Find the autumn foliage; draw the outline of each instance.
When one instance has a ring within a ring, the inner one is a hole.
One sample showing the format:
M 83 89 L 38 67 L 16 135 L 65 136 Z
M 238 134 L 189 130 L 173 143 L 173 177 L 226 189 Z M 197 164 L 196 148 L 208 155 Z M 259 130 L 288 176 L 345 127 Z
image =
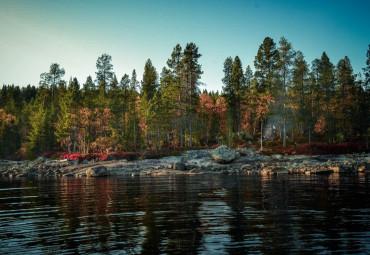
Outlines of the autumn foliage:
M 266 37 L 260 46 L 254 60 L 254 71 L 252 66 L 243 67 L 240 56 L 227 57 L 223 65 L 222 91 L 208 91 L 201 87 L 202 65 L 198 62 L 201 55 L 195 43 L 188 43 L 184 48 L 178 43 L 164 66 L 159 73 L 149 58 L 146 62 L 142 79 L 138 78 L 135 70 L 118 78 L 113 71 L 112 57 L 103 53 L 96 61 L 96 77 L 88 76 L 83 84 L 74 77 L 68 81 L 62 80 L 66 70 L 55 63 L 51 64 L 49 72 L 41 73 L 39 86 L 22 87 L 3 85 L 0 95 L 0 158 L 9 157 L 18 153 L 32 160 L 46 151 L 62 151 L 49 157 L 77 160 L 135 159 L 143 156 L 145 150 L 150 157 L 158 156 L 158 152 L 200 148 L 223 144 L 234 146 L 258 145 L 262 151 L 275 150 L 297 143 L 309 143 L 302 146 L 282 151 L 286 153 L 308 154 L 360 152 L 364 146 L 345 142 L 360 141 L 369 144 L 370 132 L 369 108 L 370 104 L 370 47 L 367 56 L 364 79 L 354 73 L 349 58 L 345 57 L 334 66 L 325 52 L 311 63 L 307 63 L 303 53 L 292 48 L 292 44 L 282 37 L 277 45 L 272 38 Z M 329 143 L 311 143 L 312 141 Z M 272 141 L 277 142 L 272 148 Z

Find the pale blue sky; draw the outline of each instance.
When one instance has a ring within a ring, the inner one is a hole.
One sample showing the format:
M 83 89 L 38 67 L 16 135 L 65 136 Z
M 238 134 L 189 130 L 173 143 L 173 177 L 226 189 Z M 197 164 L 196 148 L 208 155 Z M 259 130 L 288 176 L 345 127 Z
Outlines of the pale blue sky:
M 244 70 L 249 63 L 253 69 L 253 62 L 259 46 L 267 35 L 272 37 L 277 43 L 282 35 L 293 44 L 294 49 L 302 51 L 309 63 L 326 51 L 331 61 L 335 64 L 346 55 L 350 58 L 355 72 L 360 72 L 366 61 L 366 52 L 370 43 L 370 1 L 342 1 L 314 0 L 310 1 L 290 0 L 279 1 L 275 0 L 203 1 L 199 0 L 177 1 L 138 1 L 46 0 L 0 0 L 0 84 L 13 84 L 23 86 L 28 84 L 37 85 L 41 73 L 48 71 L 50 63 L 59 63 L 66 71 L 65 80 L 76 76 L 82 85 L 89 74 L 95 79 L 96 59 L 104 53 L 111 55 L 115 73 L 119 79 L 126 73 L 130 75 L 135 68 L 141 80 L 146 59 L 150 58 L 159 73 L 169 57 L 174 46 L 179 42 L 183 47 L 189 42 L 196 43 L 202 56 L 200 60 L 204 73 L 201 80 L 208 90 L 220 90 L 222 86 L 223 64 L 226 57 L 238 55 L 242 61 Z

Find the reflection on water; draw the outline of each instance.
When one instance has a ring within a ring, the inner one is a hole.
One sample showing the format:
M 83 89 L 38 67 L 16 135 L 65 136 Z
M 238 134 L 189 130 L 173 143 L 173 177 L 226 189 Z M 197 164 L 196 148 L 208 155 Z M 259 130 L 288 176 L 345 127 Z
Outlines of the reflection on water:
M 331 175 L 329 176 L 283 176 L 279 177 L 243 176 L 186 176 L 84 179 L 80 178 L 40 179 L 0 179 L 0 254 L 78 254 L 97 253 L 120 254 L 215 254 L 279 253 L 320 253 L 330 251 L 341 253 L 367 253 L 370 249 L 370 181 L 368 175 Z

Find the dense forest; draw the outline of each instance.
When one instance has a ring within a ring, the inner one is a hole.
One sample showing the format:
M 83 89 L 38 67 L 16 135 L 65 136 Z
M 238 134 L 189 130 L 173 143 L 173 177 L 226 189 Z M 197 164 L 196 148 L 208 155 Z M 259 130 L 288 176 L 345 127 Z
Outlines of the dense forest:
M 156 150 L 169 150 L 207 146 L 221 143 L 234 145 L 248 142 L 257 143 L 261 138 L 279 141 L 281 148 L 314 141 L 337 143 L 349 141 L 368 143 L 370 132 L 370 44 L 362 74 L 354 74 L 349 58 L 345 56 L 335 66 L 325 52 L 309 65 L 302 52 L 294 50 L 292 44 L 282 37 L 277 44 L 271 37 L 266 37 L 260 46 L 254 60 L 254 73 L 249 65 L 245 69 L 239 57 L 227 57 L 223 65 L 223 88 L 221 92 L 210 92 L 200 89 L 202 69 L 198 61 L 201 56 L 195 43 L 189 43 L 184 47 L 176 45 L 166 64 L 159 73 L 148 58 L 141 82 L 133 69 L 131 76 L 126 74 L 119 79 L 114 73 L 110 55 L 104 54 L 97 59 L 95 77 L 88 76 L 84 83 L 72 77 L 68 82 L 62 79 L 66 71 L 58 63 L 52 63 L 49 71 L 41 74 L 39 86 L 20 87 L 12 85 L 3 85 L 0 95 L 0 158 L 15 156 L 33 158 L 47 151 L 58 151 L 86 153 L 121 151 Z

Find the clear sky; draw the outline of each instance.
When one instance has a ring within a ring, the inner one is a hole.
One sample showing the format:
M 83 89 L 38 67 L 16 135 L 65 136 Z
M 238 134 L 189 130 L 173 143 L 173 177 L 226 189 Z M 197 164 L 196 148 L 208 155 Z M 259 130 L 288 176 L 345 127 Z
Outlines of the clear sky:
M 248 64 L 253 68 L 253 62 L 259 46 L 267 35 L 277 43 L 282 35 L 291 42 L 295 50 L 301 50 L 309 63 L 325 51 L 334 64 L 347 55 L 350 59 L 355 72 L 360 72 L 365 65 L 367 48 L 370 43 L 370 1 L 348 0 L 343 1 L 315 0 L 241 0 L 237 1 L 205 0 L 191 0 L 181 1 L 173 0 L 133 1 L 125 0 L 119 1 L 107 0 L 101 1 L 84 0 L 0 0 L 0 84 L 13 84 L 23 86 L 29 84 L 38 85 L 41 73 L 48 71 L 51 63 L 57 63 L 66 70 L 65 80 L 76 76 L 82 85 L 89 74 L 95 79 L 96 59 L 104 53 L 111 55 L 115 73 L 119 81 L 125 73 L 130 75 L 135 68 L 141 80 L 146 59 L 150 58 L 159 73 L 169 57 L 174 46 L 179 42 L 183 47 L 189 42 L 193 42 L 197 45 L 202 56 L 199 61 L 204 72 L 201 80 L 207 90 L 222 90 L 223 64 L 225 57 L 238 55 L 242 61 L 244 70 Z

